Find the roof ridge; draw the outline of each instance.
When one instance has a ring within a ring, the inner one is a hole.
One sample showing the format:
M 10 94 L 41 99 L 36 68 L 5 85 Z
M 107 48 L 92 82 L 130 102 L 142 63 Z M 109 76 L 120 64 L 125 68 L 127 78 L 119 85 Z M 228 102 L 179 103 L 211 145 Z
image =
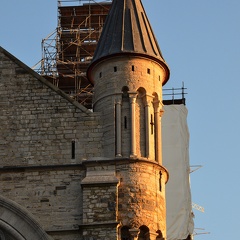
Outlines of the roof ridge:
M 81 104 L 76 101 L 73 99 L 67 94 L 40 75 L 24 63 L 7 51 L 7 50 L 0 46 L 0 52 L 2 52 L 4 54 L 20 67 L 24 69 L 26 72 L 30 74 L 36 78 L 45 85 L 52 89 L 54 91 L 59 95 L 66 99 L 68 101 L 83 112 L 87 114 L 92 114 L 92 112 Z

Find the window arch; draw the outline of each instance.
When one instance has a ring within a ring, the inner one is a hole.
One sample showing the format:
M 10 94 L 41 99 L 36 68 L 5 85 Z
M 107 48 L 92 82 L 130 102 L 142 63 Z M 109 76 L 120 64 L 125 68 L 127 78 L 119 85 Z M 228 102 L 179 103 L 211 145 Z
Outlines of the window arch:
M 123 103 L 121 104 L 123 104 L 122 109 L 125 109 L 126 107 L 126 103 L 129 104 L 129 93 L 128 95 L 129 88 L 126 86 L 125 85 L 122 89 L 122 99 Z M 124 128 L 125 129 L 129 128 L 128 127 L 128 117 L 126 115 L 126 111 L 123 118 Z
M 156 238 L 156 240 L 164 240 L 161 230 L 157 230 L 156 232 L 158 235 Z
M 47 240 L 51 239 L 49 237 L 44 230 L 35 219 L 33 215 L 20 205 L 13 201 L 2 196 L 0 196 L 0 211 L 3 213 L 0 220 L 0 228 L 7 238 L 7 236 L 9 236 L 14 239 L 18 240 L 31 239 L 38 239 Z
M 139 227 L 140 231 L 138 236 L 138 240 L 150 240 L 150 236 L 149 229 L 146 225 L 141 225 L 143 226 Z
M 129 97 L 129 93 L 128 95 L 129 88 L 127 86 L 123 86 L 125 87 L 122 87 L 122 95 L 123 99 L 128 99 Z
M 121 229 L 121 240 L 131 240 L 131 236 L 129 231 L 130 227 L 126 226 L 123 226 Z

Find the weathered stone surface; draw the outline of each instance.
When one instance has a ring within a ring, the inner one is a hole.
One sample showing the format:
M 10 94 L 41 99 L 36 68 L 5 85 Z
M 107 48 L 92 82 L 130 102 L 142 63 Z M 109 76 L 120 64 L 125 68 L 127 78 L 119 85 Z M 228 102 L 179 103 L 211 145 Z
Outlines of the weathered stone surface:
M 126 229 L 137 229 L 140 235 L 139 239 L 147 234 L 155 237 L 154 232 L 160 229 L 165 237 L 166 233 L 165 194 L 165 184 L 168 178 L 167 170 L 162 167 L 158 155 L 159 146 L 158 141 L 158 113 L 153 105 L 153 100 L 161 101 L 162 95 L 161 91 L 162 85 L 161 79 L 165 77 L 165 69 L 153 59 L 141 56 L 117 56 L 111 59 L 107 59 L 95 66 L 92 70 L 92 74 L 95 79 L 94 113 L 87 109 L 72 99 L 0 47 L 0 185 L 0 195 L 24 209 L 25 214 L 31 213 L 32 218 L 39 225 L 40 233 L 47 234 L 57 240 L 116 240 L 120 238 L 122 226 Z M 17 217 L 11 216 L 10 221 L 7 217 L 3 219 L 13 227 L 15 219 L 19 224 Z
M 30 212 L 44 229 L 55 239 L 79 239 L 79 226 L 82 222 L 82 194 L 81 181 L 85 176 L 85 170 L 81 165 L 82 159 L 99 156 L 102 152 L 102 128 L 100 124 L 99 115 L 91 112 L 77 103 L 73 103 L 71 99 L 63 93 L 59 94 L 60 90 L 53 86 L 26 66 L 2 49 L 0 53 L 1 70 L 0 81 L 0 149 L 0 194 L 20 205 Z M 72 156 L 72 141 L 75 141 L 75 157 Z M 60 230 L 64 234 L 57 234 Z

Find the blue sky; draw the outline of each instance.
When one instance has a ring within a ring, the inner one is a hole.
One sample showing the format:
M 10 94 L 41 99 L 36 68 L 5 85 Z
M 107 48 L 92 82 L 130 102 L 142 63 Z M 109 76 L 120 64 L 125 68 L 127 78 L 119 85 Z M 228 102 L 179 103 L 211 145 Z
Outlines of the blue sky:
M 240 147 L 239 141 L 240 131 L 239 125 L 240 109 L 239 103 L 240 83 L 240 0 L 234 0 L 150 0 L 142 0 L 163 54 L 171 70 L 171 76 L 166 88 L 181 87 L 183 80 L 187 91 L 187 107 L 189 111 L 188 120 L 190 135 L 190 155 L 191 165 L 203 165 L 201 169 L 191 174 L 192 200 L 205 208 L 205 213 L 195 211 L 195 227 L 206 229 L 198 232 L 210 232 L 210 234 L 203 234 L 195 236 L 196 240 L 205 240 L 238 239 L 239 217 L 240 187 L 239 189 L 240 177 L 239 171 L 240 167 L 239 155 Z M 54 30 L 57 25 L 57 0 L 2 0 L 0 11 L 0 45 L 29 66 L 35 65 L 41 58 L 41 40 Z

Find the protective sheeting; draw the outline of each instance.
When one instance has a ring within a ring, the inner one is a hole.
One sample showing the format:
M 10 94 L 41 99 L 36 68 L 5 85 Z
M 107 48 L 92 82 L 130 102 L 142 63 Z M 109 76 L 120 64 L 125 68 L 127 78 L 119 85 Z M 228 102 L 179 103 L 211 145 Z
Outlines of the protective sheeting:
M 191 198 L 189 175 L 190 170 L 189 161 L 189 133 L 187 123 L 187 108 L 183 105 L 173 105 L 164 105 L 164 113 L 162 119 L 162 134 L 163 156 L 163 165 L 169 170 L 169 180 L 166 186 L 167 219 L 167 240 L 175 240 L 186 239 L 188 235 L 193 233 L 194 225 L 193 220 Z

